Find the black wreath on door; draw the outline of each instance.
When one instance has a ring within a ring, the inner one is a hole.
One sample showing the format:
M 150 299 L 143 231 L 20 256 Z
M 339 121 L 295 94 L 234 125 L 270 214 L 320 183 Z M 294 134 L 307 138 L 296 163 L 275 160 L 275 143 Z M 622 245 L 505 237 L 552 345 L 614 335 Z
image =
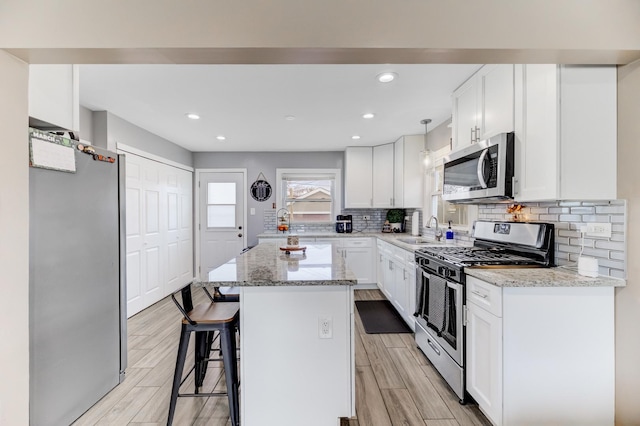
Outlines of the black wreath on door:
M 250 191 L 253 198 L 258 201 L 261 202 L 268 200 L 272 194 L 272 188 L 270 184 L 266 180 L 265 176 L 261 172 L 255 182 L 251 186 Z

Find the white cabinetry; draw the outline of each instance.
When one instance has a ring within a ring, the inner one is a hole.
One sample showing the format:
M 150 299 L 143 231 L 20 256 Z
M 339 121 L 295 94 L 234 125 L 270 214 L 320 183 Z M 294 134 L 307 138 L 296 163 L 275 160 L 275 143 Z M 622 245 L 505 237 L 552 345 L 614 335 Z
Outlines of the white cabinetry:
M 422 151 L 424 147 L 424 136 L 418 135 L 402 137 L 393 143 L 370 147 L 348 147 L 345 152 L 345 208 L 422 208 L 424 188 L 423 175 Z
M 467 275 L 467 356 L 467 391 L 476 399 L 480 408 L 495 425 L 547 424 L 580 425 L 588 424 L 614 425 L 615 358 L 614 349 L 614 288 L 607 287 L 497 287 Z
M 617 161 L 616 66 L 515 65 L 515 134 L 516 138 L 515 151 L 516 178 L 514 193 L 517 201 L 555 200 L 578 200 L 613 199 L 617 198 L 616 185 Z
M 513 131 L 514 127 L 514 66 L 510 64 L 491 65 L 484 66 L 453 93 L 452 100 L 453 132 L 452 130 L 453 150 L 458 149 L 500 133 Z
M 415 320 L 413 316 L 415 309 L 415 302 L 416 298 L 415 291 L 415 270 L 414 255 L 412 251 L 405 250 L 383 241 L 378 240 L 377 244 L 378 252 L 378 287 L 395 308 L 408 325 L 413 329 L 415 328 Z
M 422 208 L 424 189 L 423 166 L 424 135 L 412 135 L 410 136 L 404 136 L 397 140 L 394 145 L 394 206 L 406 208 Z
M 386 144 L 373 147 L 373 207 L 378 208 L 387 208 L 394 207 L 394 144 Z
M 487 417 L 499 424 L 498 420 L 502 415 L 502 305 L 501 292 L 499 288 L 470 277 L 467 281 L 467 324 L 466 335 L 467 349 L 466 382 L 467 390 L 479 404 Z
M 73 131 L 79 131 L 79 82 L 77 65 L 29 65 L 29 116 L 58 128 Z
M 342 238 L 340 251 L 345 259 L 346 265 L 356 276 L 359 284 L 366 284 L 375 283 L 375 269 L 373 266 L 373 254 L 374 252 L 371 238 Z
M 372 208 L 373 199 L 373 174 L 372 170 L 373 164 L 373 151 L 372 147 L 347 147 L 345 153 L 345 208 Z

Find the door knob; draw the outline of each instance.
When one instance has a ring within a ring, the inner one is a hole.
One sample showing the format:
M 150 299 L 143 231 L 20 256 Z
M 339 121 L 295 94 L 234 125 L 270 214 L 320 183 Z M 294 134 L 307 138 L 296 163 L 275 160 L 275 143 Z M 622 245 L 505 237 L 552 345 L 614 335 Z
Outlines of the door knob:
M 241 237 L 244 235 L 241 233 L 240 233 L 236 236 Z

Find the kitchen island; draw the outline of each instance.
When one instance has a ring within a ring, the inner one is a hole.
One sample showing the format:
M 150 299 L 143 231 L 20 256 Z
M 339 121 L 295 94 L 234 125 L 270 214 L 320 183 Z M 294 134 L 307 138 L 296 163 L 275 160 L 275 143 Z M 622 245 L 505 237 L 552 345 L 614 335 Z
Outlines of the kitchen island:
M 352 272 L 347 269 L 335 243 L 306 244 L 306 250 L 291 250 L 289 254 L 282 250 L 278 242 L 262 243 L 208 273 L 207 281 L 200 283 L 206 286 L 239 288 L 240 297 L 240 383 L 241 425 L 246 426 L 327 425 L 338 424 L 338 418 L 355 416 L 353 288 L 357 281 Z

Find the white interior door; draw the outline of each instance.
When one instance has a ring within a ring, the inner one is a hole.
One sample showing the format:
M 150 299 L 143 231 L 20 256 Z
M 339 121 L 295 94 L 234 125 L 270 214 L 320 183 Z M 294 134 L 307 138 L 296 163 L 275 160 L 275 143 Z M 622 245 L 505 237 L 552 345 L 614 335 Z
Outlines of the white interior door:
M 246 245 L 246 236 L 244 220 L 245 216 L 245 172 L 204 172 L 199 174 L 199 207 L 200 262 L 200 278 L 205 279 L 208 271 L 225 263 L 239 254 Z
M 193 250 L 192 239 L 192 173 L 178 168 L 166 166 L 166 198 L 167 220 L 167 287 L 164 293 L 168 294 L 173 292 L 190 282 L 193 278 L 193 267 L 192 254 Z
M 126 152 L 126 174 L 127 268 L 127 316 L 130 317 L 193 280 L 193 217 L 192 212 L 193 178 L 192 172 Z
M 162 185 L 159 168 L 154 162 L 132 155 L 126 155 L 127 233 L 127 315 L 131 316 L 163 297 L 162 290 L 162 239 L 160 228 L 163 221 L 161 205 L 161 189 Z

